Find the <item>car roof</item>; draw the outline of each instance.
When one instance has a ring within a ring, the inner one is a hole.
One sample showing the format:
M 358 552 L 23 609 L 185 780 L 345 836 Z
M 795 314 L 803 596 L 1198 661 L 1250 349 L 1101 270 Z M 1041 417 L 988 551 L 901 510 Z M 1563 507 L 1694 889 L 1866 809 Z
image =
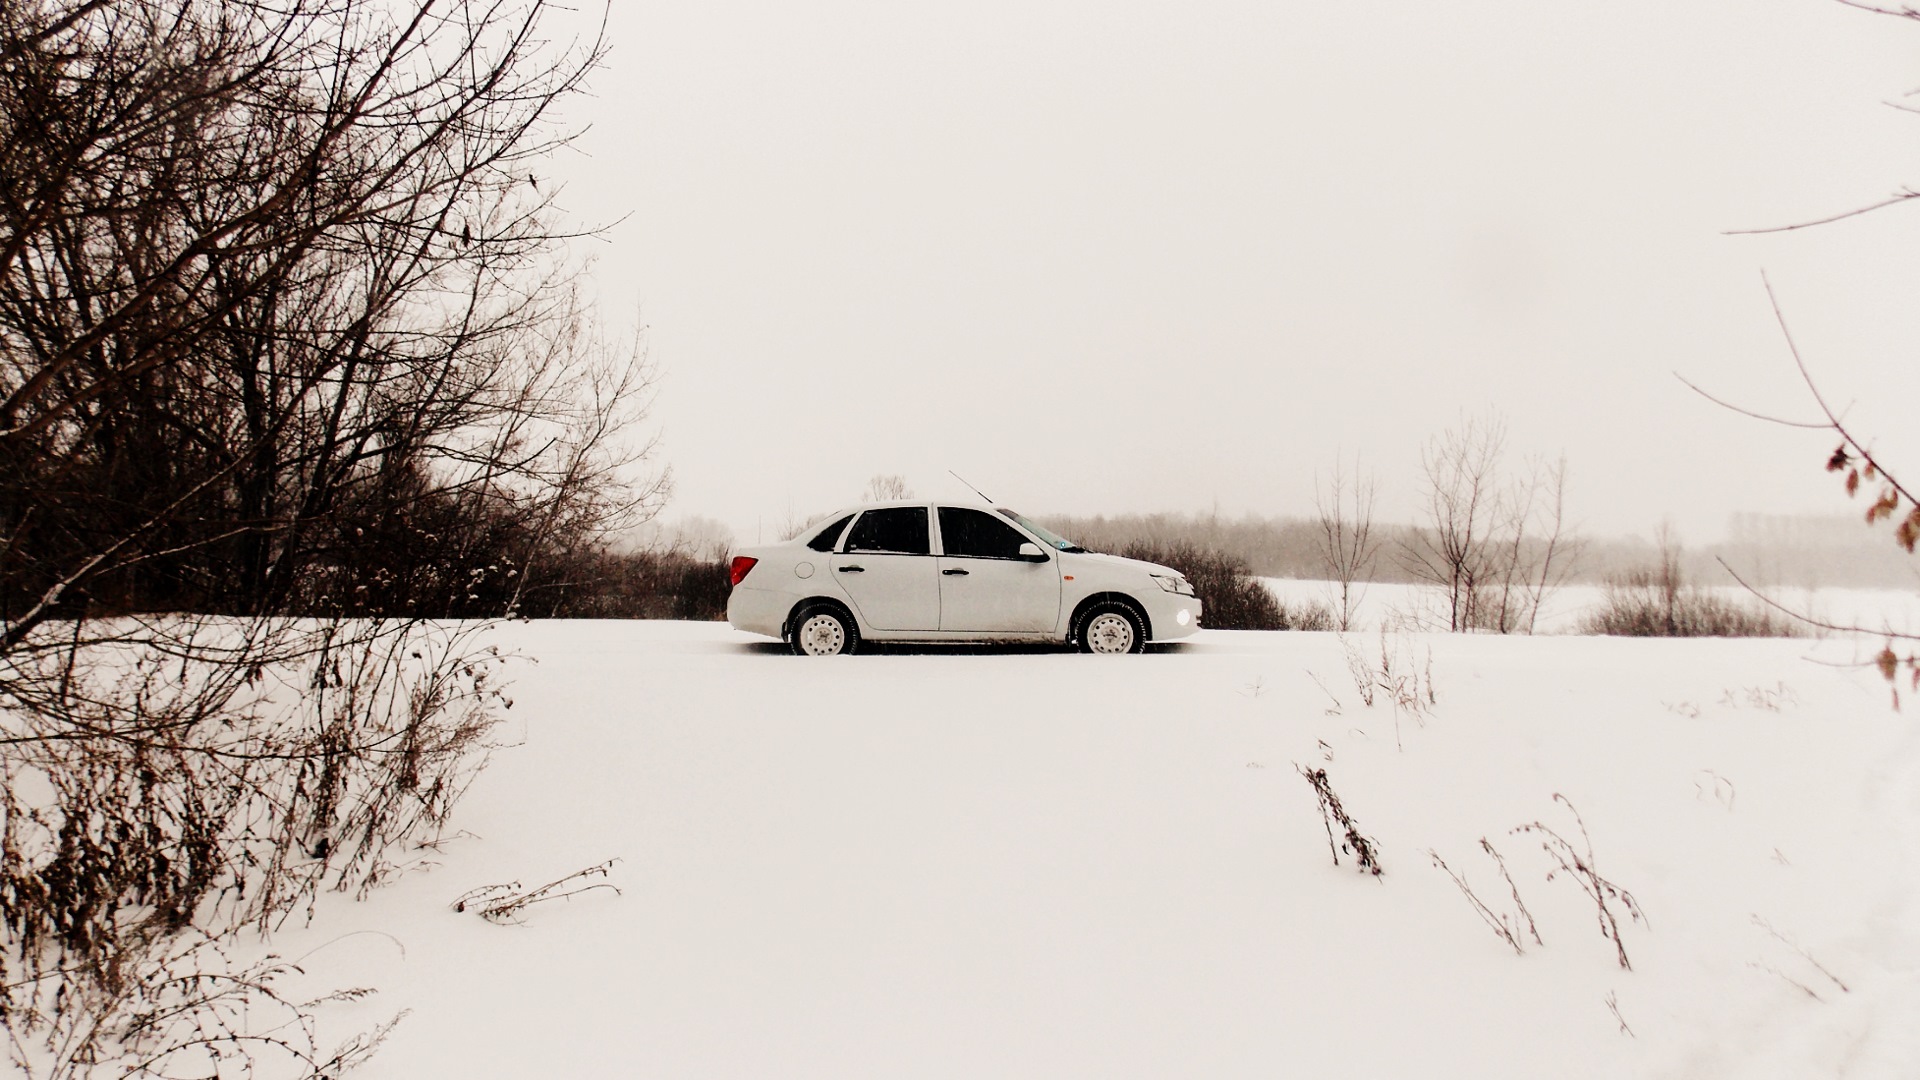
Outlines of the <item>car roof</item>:
M 938 499 L 910 498 L 862 503 L 844 507 L 829 514 L 827 518 L 835 518 L 849 514 L 874 509 L 905 507 L 925 507 L 930 506 L 974 509 L 990 513 L 1000 513 L 1004 508 L 986 503 L 965 499 Z

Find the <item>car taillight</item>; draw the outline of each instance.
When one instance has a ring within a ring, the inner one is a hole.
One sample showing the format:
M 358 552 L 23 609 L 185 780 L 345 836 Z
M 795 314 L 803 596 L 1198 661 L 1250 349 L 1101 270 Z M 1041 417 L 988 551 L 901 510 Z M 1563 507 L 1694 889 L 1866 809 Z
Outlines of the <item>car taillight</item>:
M 732 559 L 730 567 L 730 584 L 737 587 L 757 562 L 756 558 L 744 556 L 737 556 Z

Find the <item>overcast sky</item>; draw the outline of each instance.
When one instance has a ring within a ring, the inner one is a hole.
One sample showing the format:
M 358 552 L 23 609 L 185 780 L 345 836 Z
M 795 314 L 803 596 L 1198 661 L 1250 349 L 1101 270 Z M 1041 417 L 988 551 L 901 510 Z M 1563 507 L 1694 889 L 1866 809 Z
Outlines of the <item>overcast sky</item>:
M 1731 512 L 1839 512 L 1849 507 L 1821 466 L 1833 440 L 1756 424 L 1701 401 L 1673 373 L 1764 411 L 1811 415 L 1760 282 L 1769 275 L 1807 359 L 1837 402 L 1920 477 L 1920 432 L 1909 431 L 1920 384 L 1920 205 L 1900 206 L 1820 229 L 1753 238 L 1724 230 L 1793 223 L 1868 204 L 1920 179 L 1920 118 L 1887 104 L 1919 104 L 1920 26 L 1818 0 L 1373 0 L 1367 4 L 1203 0 L 934 4 L 621 1 L 611 13 L 609 63 L 567 117 L 592 128 L 559 166 L 569 214 L 614 225 L 591 250 L 599 302 L 615 325 L 643 322 L 662 377 L 652 417 L 678 489 L 667 515 L 718 517 L 746 543 L 784 522 L 853 501 L 873 473 L 903 473 L 919 495 L 964 495 L 949 468 L 1027 513 L 1194 511 L 1310 515 L 1315 481 L 1343 453 L 1377 474 L 1383 519 L 1415 516 L 1421 444 L 1470 413 L 1503 414 L 1512 458 L 1567 455 L 1571 512 L 1592 534 L 1646 533 L 1666 517 L 1693 543 L 1719 537 Z

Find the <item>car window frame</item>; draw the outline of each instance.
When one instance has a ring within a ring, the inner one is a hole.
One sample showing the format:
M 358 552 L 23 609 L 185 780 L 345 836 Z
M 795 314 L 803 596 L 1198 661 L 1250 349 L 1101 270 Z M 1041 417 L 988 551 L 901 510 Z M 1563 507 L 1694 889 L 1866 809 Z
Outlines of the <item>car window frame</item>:
M 934 552 L 937 523 L 930 504 L 914 504 L 901 506 L 880 506 L 863 508 L 845 528 L 832 554 L 849 555 L 879 555 L 932 558 L 937 556 Z M 853 535 L 867 515 L 882 511 L 917 510 L 921 512 L 927 527 L 927 552 L 910 552 L 883 550 L 854 550 L 849 547 Z
M 1009 528 L 1017 535 L 1025 537 L 1024 543 L 1033 543 L 1041 552 L 1041 558 L 1017 555 L 1004 556 L 956 554 L 948 552 L 944 528 L 939 528 L 939 557 L 948 558 L 1031 563 L 1052 562 L 1052 556 L 1048 553 L 1052 545 L 1041 542 L 1016 522 L 1004 516 L 978 507 L 955 504 L 934 504 L 931 517 L 934 524 L 939 527 L 939 510 L 946 509 L 970 511 L 982 514 L 988 518 Z

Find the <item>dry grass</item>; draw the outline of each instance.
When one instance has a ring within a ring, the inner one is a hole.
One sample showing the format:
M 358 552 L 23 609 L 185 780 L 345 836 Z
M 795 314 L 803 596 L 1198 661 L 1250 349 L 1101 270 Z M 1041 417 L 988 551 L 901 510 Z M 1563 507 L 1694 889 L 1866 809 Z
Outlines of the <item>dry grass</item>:
M 216 1061 L 279 1053 L 310 1069 L 336 1056 L 311 1044 L 308 1005 L 279 998 L 275 985 L 286 964 L 235 964 L 223 948 L 245 929 L 264 934 L 310 914 L 321 890 L 363 894 L 399 871 L 396 854 L 437 833 L 484 760 L 487 735 L 509 702 L 497 681 L 502 658 L 465 631 L 414 623 L 254 621 L 177 618 L 87 636 L 77 625 L 4 658 L 0 668 L 0 1009 L 13 1066 L 31 1077 L 207 1075 Z

